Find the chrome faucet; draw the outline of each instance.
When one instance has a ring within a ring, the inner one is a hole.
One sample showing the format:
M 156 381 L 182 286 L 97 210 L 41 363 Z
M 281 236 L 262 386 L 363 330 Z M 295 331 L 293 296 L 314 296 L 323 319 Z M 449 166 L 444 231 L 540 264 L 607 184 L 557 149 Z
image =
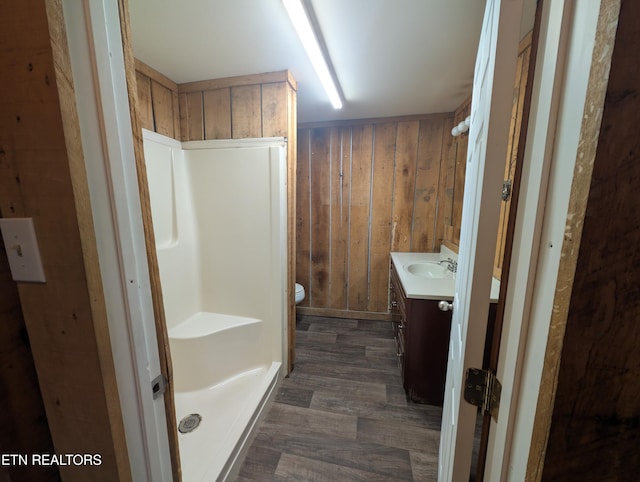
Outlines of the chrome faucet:
M 447 265 L 447 269 L 453 273 L 457 273 L 457 262 L 452 259 L 453 258 L 447 258 L 447 259 L 439 261 L 438 264 L 441 264 L 446 263 Z

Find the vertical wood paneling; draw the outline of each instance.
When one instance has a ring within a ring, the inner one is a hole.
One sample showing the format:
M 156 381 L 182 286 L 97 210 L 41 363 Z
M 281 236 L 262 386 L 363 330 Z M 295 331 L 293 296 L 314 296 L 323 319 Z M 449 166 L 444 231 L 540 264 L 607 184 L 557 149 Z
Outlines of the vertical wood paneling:
M 296 280 L 304 286 L 307 291 L 310 291 L 311 279 L 310 269 L 311 245 L 311 237 L 310 233 L 311 227 L 310 168 L 309 164 L 310 160 L 310 129 L 304 129 L 299 131 L 298 136 L 298 144 L 296 176 L 296 246 L 297 254 L 295 270 L 296 270 Z M 301 306 L 309 306 L 311 299 L 311 293 L 308 293 Z
M 320 310 L 324 314 L 357 312 L 369 316 L 388 312 L 389 260 L 391 250 L 429 251 L 440 248 L 436 227 L 439 211 L 440 187 L 445 181 L 441 173 L 453 159 L 450 136 L 445 136 L 444 130 L 450 131 L 453 122 L 452 115 L 426 116 L 421 119 L 393 119 L 377 123 L 367 122 L 300 129 L 297 179 L 297 280 L 310 289 L 310 297 L 302 305 L 305 309 Z M 329 229 L 324 228 L 327 216 L 324 205 L 327 188 L 330 194 Z M 414 205 L 421 205 L 421 211 L 414 216 Z M 328 251 L 329 261 L 321 260 Z M 330 180 L 327 187 L 321 177 Z
M 445 118 L 443 121 L 443 126 L 441 158 L 441 165 L 438 196 L 438 211 L 436 229 L 436 238 L 439 243 L 445 239 L 445 227 L 451 225 L 452 221 L 453 197 L 453 188 L 455 172 L 456 146 L 451 131 L 454 125 L 454 118 Z
M 287 84 L 283 82 L 262 85 L 262 104 L 261 108 L 262 122 L 262 137 L 287 137 L 287 112 L 280 107 L 286 102 L 287 94 Z
M 171 91 L 157 82 L 151 80 L 151 89 L 153 112 L 155 123 L 155 131 L 163 135 L 174 138 L 175 136 L 174 130 L 173 99 Z
M 4 246 L 0 238 L 0 316 L 0 377 L 2 388 L 0 392 L 0 406 L 5 407 L 0 413 L 0 446 L 4 453 L 28 454 L 35 453 L 53 453 L 54 449 L 50 434 L 26 328 L 16 284 L 12 279 Z M 58 481 L 59 477 L 57 466 L 41 466 L 11 466 L 6 469 L 14 478 L 5 480 L 26 481 Z M 0 481 L 4 480 L 2 476 L 0 471 Z
M 443 129 L 443 123 L 421 121 L 420 126 L 414 197 L 414 206 L 411 247 L 412 251 L 435 251 L 439 244 L 436 227 L 438 192 L 441 164 Z
M 393 180 L 396 145 L 397 123 L 375 124 L 375 132 L 373 164 L 371 223 L 370 292 L 368 311 L 377 312 L 388 311 L 388 302 L 390 263 L 391 226 L 393 190 Z
M 371 176 L 373 129 L 372 124 L 352 127 L 351 176 L 351 195 L 349 245 L 349 267 L 348 306 L 350 310 L 366 311 L 368 307 L 369 279 L 369 229 L 371 194 Z
M 203 92 L 205 135 L 205 139 L 231 139 L 231 92 L 229 88 L 223 88 L 221 89 L 211 90 Z
M 171 91 L 171 97 L 173 109 L 173 128 L 174 138 L 177 140 L 181 140 L 180 114 L 179 107 L 179 95 L 177 91 Z
M 176 84 L 163 75 L 142 62 L 135 61 L 135 74 L 136 80 L 137 102 L 141 127 L 176 139 L 180 139 L 180 122 L 178 88 Z
M 334 309 L 347 310 L 348 276 L 348 257 L 350 189 L 350 156 L 351 134 L 350 128 L 333 128 L 329 130 L 331 134 L 330 162 L 331 184 L 331 229 L 330 302 L 329 306 Z
M 180 103 L 181 135 L 181 141 L 204 140 L 203 98 L 202 92 L 179 94 Z
M 324 129 L 312 129 L 310 133 L 310 143 L 311 147 L 310 160 L 311 216 L 313 220 L 311 227 L 311 283 L 309 287 L 310 296 L 314 303 L 326 306 L 329 301 L 330 255 L 330 213 L 331 195 L 330 190 L 331 180 L 325 171 L 327 166 L 327 158 L 330 163 L 330 130 Z
M 259 84 L 254 85 L 231 87 L 232 131 L 232 138 L 255 138 L 262 137 L 262 132 L 261 89 Z
M 454 182 L 452 218 L 452 228 L 450 241 L 455 245 L 459 245 L 460 239 L 460 230 L 462 217 L 462 213 L 466 168 L 468 145 L 468 134 L 464 134 L 456 137 L 454 142 L 457 144 Z M 464 121 L 470 114 L 471 103 L 455 113 L 454 124 Z
M 414 196 L 417 154 L 420 121 L 407 121 L 398 123 L 396 158 L 395 165 L 394 196 L 393 203 L 391 251 L 411 251 L 412 227 L 415 194 Z
M 102 455 L 102 464 L 98 466 L 58 466 L 64 481 L 101 480 L 131 481 L 131 476 L 108 330 L 108 323 L 101 281 L 93 223 L 77 111 L 61 1 L 24 0 L 16 3 L 0 2 L 0 97 L 0 211 L 4 217 L 33 217 L 47 283 L 18 283 L 20 301 L 55 451 L 60 454 L 89 453 Z M 29 78 L 30 89 L 24 89 L 23 79 Z
M 155 131 L 155 127 L 153 117 L 153 112 L 151 88 L 151 80 L 143 74 L 136 72 L 137 92 L 141 127 L 151 131 Z

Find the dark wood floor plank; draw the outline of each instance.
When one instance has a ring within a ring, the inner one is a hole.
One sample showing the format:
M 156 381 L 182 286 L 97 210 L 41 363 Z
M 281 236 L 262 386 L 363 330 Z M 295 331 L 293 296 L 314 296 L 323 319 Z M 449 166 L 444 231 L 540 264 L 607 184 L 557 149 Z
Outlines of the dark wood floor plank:
M 237 481 L 246 480 L 255 480 L 259 481 L 264 480 L 275 474 L 281 455 L 279 451 L 257 445 L 252 445 L 248 452 L 238 477 Z
M 388 321 L 378 321 L 302 316 L 297 322 L 296 363 L 293 371 L 278 387 L 275 399 L 261 423 L 237 478 L 237 482 L 270 481 L 432 481 L 437 480 L 437 468 L 441 408 L 408 402 L 402 385 L 391 325 Z
M 382 384 L 363 381 L 343 380 L 337 378 L 315 375 L 299 374 L 293 374 L 282 384 L 285 386 L 294 386 L 299 388 L 330 393 L 342 394 L 351 398 L 357 399 L 368 398 L 375 400 L 386 400 L 387 396 L 386 386 Z
M 382 347 L 386 349 L 387 353 L 393 353 L 395 346 L 395 340 L 382 337 L 377 335 L 356 333 L 336 334 L 336 342 L 345 345 L 353 345 L 369 347 Z
M 338 395 L 316 391 L 312 397 L 310 408 L 330 412 L 346 414 L 375 419 L 394 421 L 400 424 L 408 423 L 423 426 L 432 430 L 440 431 L 441 421 L 441 408 L 424 405 L 412 404 L 408 406 L 395 405 L 386 401 L 362 399 L 355 400 L 342 397 Z
M 410 450 L 428 453 L 438 453 L 440 435 L 440 431 L 421 426 L 408 423 L 399 424 L 395 421 L 381 420 L 370 418 L 360 417 L 358 420 L 358 440 L 368 443 L 375 443 Z
M 288 385 L 286 386 L 281 386 L 278 390 L 275 400 L 280 403 L 309 408 L 314 392 L 314 390 L 304 389 L 297 387 Z
M 410 453 L 411 463 L 413 471 L 413 478 L 415 481 L 428 482 L 436 482 L 438 478 L 438 453 L 428 453 L 411 451 Z
M 296 333 L 296 342 L 301 346 L 308 344 L 335 344 L 337 340 L 338 334 L 324 331 L 300 331 Z
M 355 440 L 357 433 L 357 428 L 358 424 L 357 417 L 352 416 L 309 409 L 284 404 L 274 403 L 270 409 L 262 424 L 266 431 L 270 428 L 283 432 L 289 430 L 293 433 L 298 433 L 303 429 L 305 434 L 313 434 L 330 435 L 337 438 L 343 438 L 351 440 Z
M 290 481 L 321 482 L 335 481 L 346 482 L 358 481 L 367 482 L 389 482 L 389 476 L 376 474 L 371 472 L 356 469 L 342 465 L 338 465 L 288 454 L 283 454 L 277 469 L 276 475 Z
M 304 371 L 305 375 L 319 375 L 343 380 L 360 381 L 365 381 L 370 383 L 399 385 L 401 381 L 398 376 L 397 370 L 393 367 L 383 370 L 376 368 L 365 367 L 336 363 L 324 363 L 316 361 L 306 361 L 299 364 L 299 369 Z
M 264 431 L 260 432 L 254 441 L 255 445 L 267 447 L 304 458 L 326 462 L 335 465 L 341 465 L 356 469 L 405 480 L 412 480 L 412 471 L 409 451 L 392 447 L 375 444 L 366 444 L 353 440 L 349 440 L 316 434 L 306 434 L 303 428 L 296 433 L 289 432 L 283 433 L 272 431 L 268 432 Z

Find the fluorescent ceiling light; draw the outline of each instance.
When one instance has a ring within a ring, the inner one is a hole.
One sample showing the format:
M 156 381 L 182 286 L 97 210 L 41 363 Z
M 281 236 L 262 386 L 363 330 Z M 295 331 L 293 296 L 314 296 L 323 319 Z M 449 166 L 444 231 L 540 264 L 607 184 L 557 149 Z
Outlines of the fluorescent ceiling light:
M 334 109 L 338 109 L 342 108 L 342 101 L 328 66 L 306 12 L 300 0 L 283 0 L 284 5 L 297 33 L 328 96 Z

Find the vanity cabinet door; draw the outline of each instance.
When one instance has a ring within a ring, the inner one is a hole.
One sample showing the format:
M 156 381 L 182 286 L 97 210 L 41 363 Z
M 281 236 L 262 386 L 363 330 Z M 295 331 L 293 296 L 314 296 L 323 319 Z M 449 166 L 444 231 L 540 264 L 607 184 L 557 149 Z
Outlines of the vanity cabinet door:
M 406 350 L 404 375 L 405 379 L 405 388 L 410 399 L 415 402 L 437 405 L 442 405 L 444 397 L 444 390 L 448 357 L 449 340 L 451 323 L 451 312 L 444 312 L 438 309 L 438 300 L 422 300 L 410 299 L 412 316 L 407 322 L 406 333 Z

